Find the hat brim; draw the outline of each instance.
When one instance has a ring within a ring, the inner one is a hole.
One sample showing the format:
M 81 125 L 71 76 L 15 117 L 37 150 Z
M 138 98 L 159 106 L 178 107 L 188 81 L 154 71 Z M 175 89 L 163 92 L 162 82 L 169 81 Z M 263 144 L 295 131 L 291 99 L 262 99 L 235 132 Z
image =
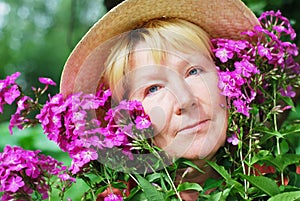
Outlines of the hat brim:
M 98 21 L 94 25 L 86 34 L 77 45 L 70 55 L 64 67 L 62 74 L 60 88 L 60 92 L 65 96 L 78 91 L 91 92 L 95 92 L 98 85 L 105 58 L 98 57 L 106 48 L 98 48 L 104 43 L 115 36 L 133 29 L 150 20 L 164 17 L 171 18 L 180 18 L 191 22 L 197 25 L 203 29 L 209 34 L 211 38 L 218 38 L 241 39 L 244 37 L 240 34 L 243 31 L 251 30 L 255 25 L 259 25 L 259 21 L 250 9 L 244 3 L 239 0 L 126 0 L 107 13 Z

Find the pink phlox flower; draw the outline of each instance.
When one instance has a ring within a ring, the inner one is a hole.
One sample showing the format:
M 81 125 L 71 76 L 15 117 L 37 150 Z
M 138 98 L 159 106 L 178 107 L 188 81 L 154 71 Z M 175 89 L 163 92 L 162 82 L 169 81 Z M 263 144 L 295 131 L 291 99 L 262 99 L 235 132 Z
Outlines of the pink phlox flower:
M 276 26 L 271 27 L 274 28 L 272 29 L 280 33 L 283 32 L 287 32 L 287 30 L 284 26 L 280 25 Z
M 249 90 L 251 90 L 250 93 L 250 97 L 245 97 L 246 103 L 250 104 L 255 98 L 257 94 L 257 92 L 252 89 Z
M 15 126 L 19 129 L 23 129 L 23 123 L 24 123 L 28 122 L 28 119 L 24 119 L 26 118 L 22 116 L 18 113 L 14 114 L 11 117 L 8 128 L 11 135 L 13 134 L 13 129 Z
M 133 134 L 133 125 L 134 125 L 131 121 L 130 123 L 123 126 L 122 131 L 123 133 L 132 138 L 134 137 Z
M 10 85 L 14 85 L 16 84 L 15 81 L 21 74 L 20 72 L 15 72 L 14 74 L 7 76 L 4 80 L 0 80 L 0 91 L 3 91 L 1 90 L 9 86 Z
M 81 168 L 86 164 L 81 160 L 79 160 L 73 159 L 71 163 L 71 165 L 69 169 L 73 175 L 74 174 L 75 174 L 81 171 Z
M 237 109 L 237 112 L 241 113 L 248 117 L 250 116 L 249 111 L 251 109 L 246 103 L 246 102 L 239 99 L 235 100 L 233 102 L 234 107 Z
M 86 145 L 88 145 L 85 147 L 94 146 L 96 148 L 102 149 L 103 148 L 103 144 L 102 140 L 100 140 L 99 136 L 93 135 L 89 137 L 86 141 Z M 89 131 L 86 132 L 90 133 Z
M 288 105 L 284 107 L 281 109 L 283 111 L 288 110 L 293 108 L 294 107 Z
M 32 100 L 31 98 L 27 96 L 23 96 L 20 100 L 18 100 L 17 104 L 17 108 L 16 113 L 21 113 L 22 110 L 26 109 L 29 105 L 28 101 L 32 101 Z
M 247 36 L 252 37 L 256 35 L 256 32 L 252 30 L 249 30 L 241 32 L 242 35 L 249 35 Z M 257 24 L 256 26 L 258 26 Z
M 242 75 L 235 73 L 237 72 L 232 72 L 228 71 L 224 72 L 220 71 L 222 72 L 219 72 L 219 80 L 218 87 L 222 90 L 221 93 L 222 95 L 230 97 L 239 97 L 241 94 L 240 86 L 245 83 L 245 80 L 240 76 Z
M 122 100 L 119 104 L 119 105 L 115 107 L 116 110 L 120 110 L 133 111 L 135 108 L 136 110 L 137 103 L 138 102 L 133 100 L 133 101 Z
M 123 199 L 121 195 L 113 194 L 109 194 L 108 196 L 104 198 L 104 201 L 123 201 Z
M 26 167 L 26 168 L 25 172 L 27 176 L 32 178 L 34 179 L 39 177 L 41 173 L 37 165 L 37 164 L 31 162 L 27 162 Z
M 40 83 L 47 85 L 57 86 L 56 85 L 56 84 L 52 79 L 43 77 L 39 77 L 38 79 Z
M 238 145 L 239 141 L 239 140 L 235 132 L 233 135 L 232 133 L 232 136 L 227 138 L 227 142 L 230 143 L 235 146 Z
M 146 115 L 144 116 L 137 116 L 136 120 L 135 118 L 136 128 L 140 130 L 147 128 L 149 128 L 151 125 L 151 123 L 148 116 Z
M 84 133 L 86 130 L 86 123 L 83 119 L 82 121 L 73 122 L 71 123 L 75 126 L 73 127 L 72 125 L 71 129 L 67 129 L 72 131 L 70 132 L 74 134 L 75 134 L 79 136 L 79 135 L 84 134 Z
M 271 11 L 269 11 L 262 13 L 262 15 L 258 18 L 261 23 L 262 26 L 267 29 L 271 26 L 274 31 L 278 33 L 276 33 L 280 38 L 280 34 L 283 32 L 288 35 L 290 35 L 291 40 L 294 40 L 296 36 L 296 34 L 293 28 L 286 17 L 282 16 L 281 12 L 278 10 L 277 12 Z
M 97 159 L 98 157 L 98 156 L 97 152 L 93 149 L 85 149 L 87 150 L 83 150 L 80 154 L 81 160 L 82 158 L 83 163 L 85 163 L 85 164 L 89 162 Z
M 25 185 L 24 181 L 23 180 L 20 176 L 13 176 L 8 179 L 8 184 L 5 190 L 5 191 L 9 191 L 14 193 L 18 191 L 19 189 Z
M 98 144 L 95 142 L 92 141 L 94 140 L 98 140 L 100 139 L 96 136 L 88 137 L 90 136 L 84 136 L 84 133 L 82 136 L 77 139 L 75 139 L 73 143 L 75 146 L 87 148 L 91 147 L 93 145 Z M 87 133 L 87 131 L 83 131 L 86 133 Z
M 238 53 L 242 52 L 240 51 L 245 49 L 249 46 L 249 42 L 244 40 L 237 40 L 239 41 L 232 40 L 228 40 L 228 47 L 233 51 L 237 53 Z
M 127 138 L 125 134 L 118 129 L 116 132 L 114 132 L 110 131 L 105 137 L 104 141 L 105 147 L 109 148 L 118 147 L 124 144 L 126 144 L 127 140 Z
M 252 73 L 255 74 L 259 73 L 259 71 L 256 66 L 248 61 L 249 60 L 243 59 L 242 61 L 238 62 L 238 61 L 234 63 L 235 68 L 237 69 L 234 71 L 238 74 L 242 75 L 244 77 L 248 78 L 252 76 Z
M 81 108 L 85 110 L 96 109 L 102 105 L 102 101 L 98 99 L 95 95 L 91 94 L 85 94 L 84 96 L 83 94 L 82 100 L 80 104 Z
M 12 86 L 3 93 L 5 94 L 3 94 L 5 102 L 9 104 L 10 106 L 16 99 L 17 98 L 21 95 L 21 93 L 17 85 L 14 85 Z
M 108 88 L 107 90 L 103 90 L 105 91 L 101 90 L 97 91 L 96 96 L 98 99 L 99 101 L 100 99 L 100 105 L 103 106 L 104 106 L 107 101 L 112 94 L 110 90 Z
M 15 195 L 12 193 L 17 193 L 26 194 L 31 197 L 33 190 L 31 189 L 37 189 L 39 193 L 41 193 L 43 197 L 48 197 L 48 193 L 49 187 L 48 183 L 48 178 L 62 174 L 67 168 L 54 159 L 41 154 L 39 150 L 35 151 L 25 150 L 20 147 L 10 147 L 8 144 L 0 155 L 0 189 L 9 195 L 12 195 L 15 199 Z M 26 175 L 22 174 L 24 171 Z M 24 182 L 26 179 L 26 183 Z
M 257 51 L 258 49 L 258 53 L 261 57 L 265 57 L 269 60 L 273 59 L 272 58 L 271 50 L 269 48 L 262 46 L 264 45 L 260 45 L 256 48 L 258 48 Z
M 297 48 L 296 44 L 289 42 L 282 42 L 281 45 L 286 48 L 286 52 L 291 55 L 294 56 L 298 56 L 298 46 Z
M 294 90 L 293 92 L 293 87 L 289 85 L 289 86 L 286 87 L 286 89 L 281 88 L 280 90 L 279 88 L 279 91 L 282 96 L 291 97 L 292 98 L 296 96 L 296 92 Z
M 110 108 L 106 113 L 104 119 L 106 121 L 109 123 L 113 121 L 114 119 L 115 113 L 116 115 L 116 110 L 114 108 Z
M 233 52 L 228 50 L 225 48 L 220 48 L 216 50 L 215 56 L 219 58 L 221 62 L 225 63 L 226 61 L 227 63 L 228 59 L 232 59 L 234 54 L 233 53 Z
M 3 98 L 0 96 L 0 113 L 3 113 L 3 107 L 5 103 Z
M 75 183 L 76 181 L 76 179 L 75 178 L 70 176 L 69 174 L 65 173 L 64 174 L 60 174 L 58 177 L 63 181 L 69 181 Z

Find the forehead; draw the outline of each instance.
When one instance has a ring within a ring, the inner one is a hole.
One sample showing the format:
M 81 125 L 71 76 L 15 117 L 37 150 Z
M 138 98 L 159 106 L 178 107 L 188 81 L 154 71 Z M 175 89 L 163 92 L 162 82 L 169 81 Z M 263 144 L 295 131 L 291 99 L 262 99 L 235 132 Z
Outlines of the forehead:
M 199 50 L 188 49 L 184 49 L 181 51 L 175 49 L 170 46 L 164 49 L 165 50 L 159 49 L 155 49 L 151 48 L 145 43 L 140 43 L 136 45 L 136 46 L 130 57 L 131 71 L 134 68 L 140 67 L 151 66 L 155 65 L 164 66 L 170 68 L 174 68 L 178 66 L 187 66 L 198 65 L 202 64 L 207 66 L 209 64 L 213 63 L 212 59 L 205 54 L 199 49 Z

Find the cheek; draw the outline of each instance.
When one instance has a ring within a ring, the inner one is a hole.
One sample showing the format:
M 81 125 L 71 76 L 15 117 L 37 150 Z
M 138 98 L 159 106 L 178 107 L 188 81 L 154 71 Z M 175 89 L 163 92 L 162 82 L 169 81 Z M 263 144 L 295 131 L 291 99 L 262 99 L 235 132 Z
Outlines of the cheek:
M 221 95 L 221 92 L 218 86 L 219 79 L 217 74 L 215 73 L 209 73 L 205 76 L 203 76 L 202 83 L 202 88 L 203 90 L 202 95 L 206 97 L 205 98 L 211 102 L 211 104 L 216 105 L 225 104 L 226 102 L 226 101 L 225 97 Z
M 170 115 L 170 113 L 162 100 L 158 101 L 159 100 L 146 100 L 148 101 L 143 101 L 142 104 L 146 113 L 147 114 L 148 114 L 152 123 L 155 133 L 156 134 L 160 133 L 164 130 L 168 128 L 165 127 L 170 124 L 166 123 L 170 120 L 168 118 Z

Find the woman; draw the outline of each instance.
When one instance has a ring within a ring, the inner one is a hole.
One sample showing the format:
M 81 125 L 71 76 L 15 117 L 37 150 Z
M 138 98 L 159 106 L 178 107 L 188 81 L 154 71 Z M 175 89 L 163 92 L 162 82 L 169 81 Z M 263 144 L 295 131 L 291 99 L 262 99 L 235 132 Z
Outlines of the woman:
M 241 38 L 240 32 L 248 30 L 259 23 L 253 13 L 239 0 L 226 1 L 182 0 L 128 0 L 119 5 L 98 21 L 77 46 L 66 63 L 62 77 L 61 86 L 61 92 L 65 95 L 78 91 L 94 93 L 102 82 L 112 90 L 114 101 L 125 99 L 141 101 L 146 112 L 150 117 L 154 130 L 154 143 L 172 156 L 190 159 L 205 171 L 205 175 L 194 170 L 190 170 L 184 180 L 203 184 L 207 178 L 216 176 L 212 170 L 205 166 L 205 160 L 212 160 L 217 150 L 224 144 L 226 136 L 227 120 L 226 104 L 225 97 L 221 95 L 218 86 L 218 74 L 212 58 L 210 39 L 216 37 L 223 37 L 235 39 Z M 184 200 L 197 200 L 197 194 L 188 192 L 180 194 Z

